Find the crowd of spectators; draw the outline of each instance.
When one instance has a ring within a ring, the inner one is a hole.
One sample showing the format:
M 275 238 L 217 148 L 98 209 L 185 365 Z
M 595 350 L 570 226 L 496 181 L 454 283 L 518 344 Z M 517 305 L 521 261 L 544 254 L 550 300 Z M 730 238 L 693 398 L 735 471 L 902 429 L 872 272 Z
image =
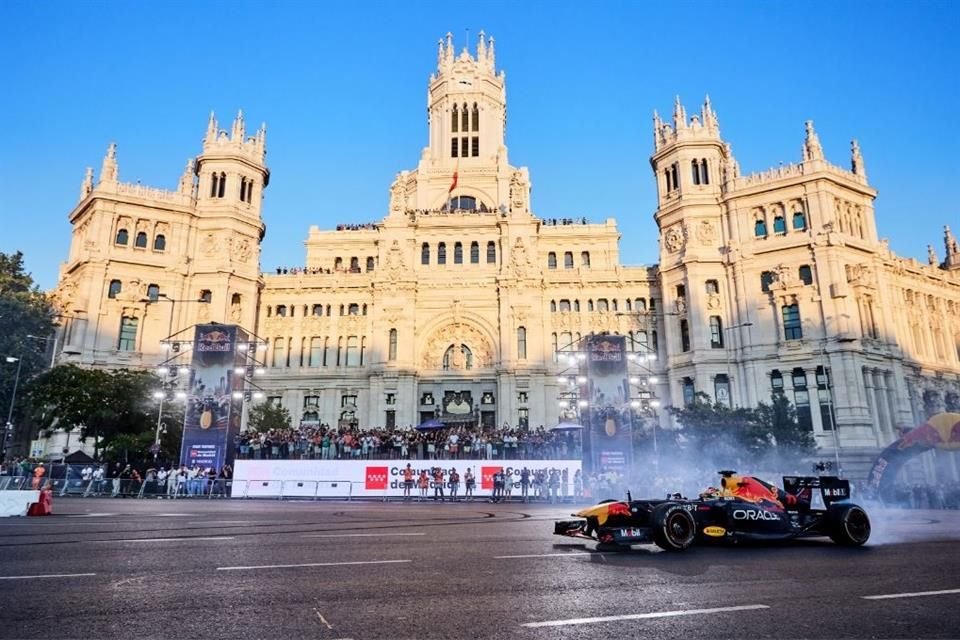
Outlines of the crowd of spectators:
M 236 458 L 241 459 L 420 459 L 443 460 L 472 459 L 578 459 L 581 454 L 579 433 L 570 431 L 547 431 L 542 427 L 527 430 L 516 427 L 482 428 L 463 426 L 423 431 L 413 429 L 359 428 L 336 430 L 326 425 L 244 433 L 236 440 Z
M 579 218 L 551 218 L 543 220 L 543 224 L 547 226 L 564 226 L 580 224 L 581 225 L 585 225 L 589 223 L 585 217 Z
M 376 230 L 379 225 L 373 222 L 368 223 L 344 224 L 336 224 L 336 231 Z

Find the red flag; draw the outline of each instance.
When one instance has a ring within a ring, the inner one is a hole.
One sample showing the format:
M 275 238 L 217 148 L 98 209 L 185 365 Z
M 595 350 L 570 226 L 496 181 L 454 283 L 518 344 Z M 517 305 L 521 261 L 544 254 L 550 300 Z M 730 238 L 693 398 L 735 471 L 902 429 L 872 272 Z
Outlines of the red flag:
M 455 169 L 453 176 L 451 185 L 449 189 L 448 190 L 448 195 L 456 188 L 458 181 L 458 169 Z

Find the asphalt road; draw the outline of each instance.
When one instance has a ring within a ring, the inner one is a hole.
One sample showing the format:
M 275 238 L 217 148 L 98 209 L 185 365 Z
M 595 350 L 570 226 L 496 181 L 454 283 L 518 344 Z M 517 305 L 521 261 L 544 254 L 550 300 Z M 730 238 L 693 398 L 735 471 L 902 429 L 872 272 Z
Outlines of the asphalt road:
M 206 638 L 310 638 L 314 639 L 433 638 L 946 638 L 960 635 L 960 512 L 918 511 L 873 512 L 875 542 L 862 549 L 843 549 L 824 539 L 769 547 L 695 548 L 677 555 L 642 546 L 627 553 L 596 553 L 591 545 L 552 536 L 552 519 L 566 517 L 572 507 L 528 505 L 231 501 L 59 499 L 53 517 L 0 520 L 0 638 Z

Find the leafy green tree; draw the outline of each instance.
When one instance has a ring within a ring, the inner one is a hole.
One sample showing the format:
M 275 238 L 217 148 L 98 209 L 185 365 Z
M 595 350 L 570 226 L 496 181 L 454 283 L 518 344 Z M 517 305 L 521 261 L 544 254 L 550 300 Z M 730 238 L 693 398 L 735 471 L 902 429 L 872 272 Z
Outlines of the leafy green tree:
M 772 395 L 770 404 L 760 403 L 754 411 L 756 419 L 753 429 L 756 439 L 770 442 L 770 448 L 775 448 L 777 455 L 786 459 L 797 459 L 815 454 L 816 444 L 812 431 L 799 423 L 795 408 L 781 391 Z
M 275 405 L 270 402 L 263 402 L 251 407 L 248 414 L 248 428 L 258 431 L 268 431 L 272 429 L 287 429 L 291 427 L 292 419 L 288 410 L 284 407 Z
M 737 465 L 751 453 L 755 452 L 757 445 L 752 427 L 755 417 L 752 410 L 747 408 L 738 408 L 732 409 L 723 404 L 712 402 L 710 397 L 701 391 L 694 395 L 694 401 L 686 407 L 670 407 L 669 411 L 683 427 L 683 436 L 687 442 L 686 453 L 693 459 L 704 459 L 716 464 L 727 466 Z
M 44 369 L 48 361 L 47 351 L 53 348 L 53 339 L 55 312 L 49 299 L 36 285 L 29 273 L 24 272 L 23 254 L 19 252 L 8 254 L 0 252 L 0 412 L 0 426 L 4 425 L 8 415 L 18 368 L 20 385 Z M 10 419 L 15 427 L 22 427 L 21 417 L 24 399 L 18 388 L 17 403 Z M 17 441 L 25 440 L 27 434 L 17 428 L 15 437 Z M 8 357 L 17 361 L 7 362 Z
M 25 390 L 29 414 L 36 429 L 69 429 L 80 425 L 83 438 L 90 437 L 101 439 L 104 446 L 119 435 L 150 434 L 152 439 L 156 424 L 157 408 L 151 395 L 158 385 L 156 377 L 150 372 L 139 370 L 124 370 L 110 371 L 82 368 L 75 365 L 62 365 L 49 370 L 33 379 Z

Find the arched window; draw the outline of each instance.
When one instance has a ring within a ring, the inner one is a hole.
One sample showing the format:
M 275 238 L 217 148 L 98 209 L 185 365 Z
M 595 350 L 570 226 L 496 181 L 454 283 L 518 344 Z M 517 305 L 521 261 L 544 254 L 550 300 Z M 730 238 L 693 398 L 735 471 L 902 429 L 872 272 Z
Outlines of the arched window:
M 488 241 L 487 245 L 486 256 L 486 260 L 487 264 L 496 264 L 496 246 L 494 241 Z
M 555 252 L 548 252 L 548 269 L 557 269 L 557 258 Z
M 479 264 L 479 243 L 475 241 L 471 242 L 470 251 L 470 260 L 471 264 Z
M 108 292 L 108 298 L 114 299 L 121 293 L 122 289 L 122 284 L 120 280 L 115 279 L 110 281 Z
M 594 312 L 595 308 L 594 306 L 594 302 L 592 299 L 588 299 L 587 307 L 587 311 L 590 312 Z
M 558 311 L 563 312 L 568 312 L 571 310 L 571 306 L 570 301 L 566 299 L 563 299 L 559 301 Z
M 448 209 L 451 211 L 459 210 L 476 211 L 478 207 L 477 199 L 475 197 L 462 195 L 460 196 L 455 196 L 451 198 L 448 204 Z
M 813 283 L 812 270 L 810 265 L 803 265 L 799 267 L 798 274 L 799 278 L 803 283 L 805 285 L 810 285 Z
M 217 196 L 218 190 L 219 176 L 216 172 L 211 175 L 211 184 L 210 197 L 213 198 Z
M 580 301 L 576 298 L 573 302 L 573 311 L 576 312 L 580 312 Z
M 564 257 L 564 269 L 572 269 L 574 266 L 573 252 L 565 252 Z
M 421 265 L 430 265 L 430 247 L 428 243 L 424 242 L 421 247 Z
M 286 317 L 287 315 L 287 309 L 286 305 L 277 305 L 276 308 L 276 316 L 279 317 Z
M 454 264 L 463 264 L 463 250 L 461 242 L 456 242 L 454 246 Z
M 350 257 L 350 271 L 353 273 L 358 273 L 360 270 L 358 257 Z
M 805 215 L 803 211 L 794 211 L 792 221 L 793 229 L 798 230 L 804 230 L 806 227 L 806 222 Z
M 597 300 L 597 312 L 605 312 L 609 310 L 608 299 L 602 298 Z
M 362 307 L 362 315 L 366 316 L 367 314 L 368 306 L 367 304 L 363 304 Z
M 459 110 L 458 105 L 454 104 L 451 114 L 451 125 L 452 123 L 451 131 L 455 133 L 458 132 L 459 126 Z
M 631 301 L 628 297 L 626 300 L 625 298 L 625 310 L 628 311 L 632 311 L 632 303 Z
M 550 312 L 556 312 L 557 310 L 557 304 L 555 300 L 551 300 L 550 303 Z
M 472 112 L 472 132 L 479 132 L 479 111 L 477 103 L 474 102 Z
M 313 316 L 323 316 L 323 304 L 313 304 L 311 312 Z
M 758 218 L 755 222 L 755 237 L 767 237 L 767 232 L 766 223 L 764 219 Z
M 437 258 L 437 262 L 440 266 L 446 264 L 446 246 L 444 242 L 440 242 L 438 245 Z
M 526 328 L 522 326 L 517 328 L 517 352 L 519 360 L 526 360 L 527 356 L 526 343 Z
M 691 161 L 692 176 L 693 184 L 698 185 L 700 184 L 700 180 L 699 161 L 695 159 Z
M 611 305 L 612 311 L 617 312 L 618 310 L 618 304 L 617 299 L 612 299 L 611 301 Z
M 147 248 L 148 244 L 148 240 L 146 232 L 138 232 L 135 239 L 135 248 Z
M 347 315 L 351 316 L 355 316 L 360 315 L 360 305 L 356 303 L 350 303 L 348 307 Z
M 160 289 L 158 285 L 154 284 L 149 284 L 147 290 L 147 298 L 152 302 L 156 302 L 159 298 L 160 293 Z
M 225 195 L 226 179 L 226 174 L 223 172 L 221 172 L 218 187 L 218 192 L 217 196 L 222 199 Z
M 785 340 L 794 340 L 802 339 L 802 324 L 798 304 L 792 304 L 782 306 L 782 314 Z
M 774 233 L 778 235 L 786 233 L 786 225 L 785 218 L 781 215 L 779 215 L 774 218 L 773 227 Z
M 128 231 L 123 228 L 118 230 L 116 237 L 115 243 L 119 245 L 127 245 L 128 241 Z
M 469 131 L 469 113 L 468 106 L 465 102 L 462 106 L 461 117 L 461 129 L 463 133 Z
M 372 257 L 367 257 L 366 262 L 366 271 L 369 272 L 374 271 L 375 267 L 375 261 L 374 257 L 370 256 Z
M 590 253 L 587 251 L 583 251 L 581 254 L 581 267 L 590 267 Z
M 154 251 L 165 251 L 165 236 L 162 234 L 158 234 L 160 235 L 155 236 L 153 247 Z
M 339 314 L 340 316 L 344 316 L 345 312 L 345 305 L 341 304 L 339 307 Z
M 118 340 L 118 351 L 127 352 L 132 352 L 136 350 L 136 342 L 138 327 L 138 318 L 134 317 L 122 316 Z
M 342 268 L 343 263 L 343 259 L 340 257 L 336 257 L 335 260 L 334 269 L 339 272 Z
M 389 330 L 388 347 L 388 361 L 395 361 L 397 358 L 398 330 L 394 328 Z
M 247 181 L 245 177 L 241 177 L 240 190 L 240 197 L 241 201 L 246 201 L 247 189 Z
M 641 298 L 635 298 L 634 305 L 635 311 L 641 312 L 642 311 L 646 311 L 646 303 L 645 299 Z
M 457 345 L 450 345 L 444 354 L 442 365 L 443 369 L 460 368 L 469 369 L 473 369 L 473 355 L 468 346 L 462 343 L 459 347 L 460 354 L 456 354 Z
M 700 183 L 704 185 L 709 185 L 709 178 L 708 163 L 706 159 L 701 159 L 700 166 Z

